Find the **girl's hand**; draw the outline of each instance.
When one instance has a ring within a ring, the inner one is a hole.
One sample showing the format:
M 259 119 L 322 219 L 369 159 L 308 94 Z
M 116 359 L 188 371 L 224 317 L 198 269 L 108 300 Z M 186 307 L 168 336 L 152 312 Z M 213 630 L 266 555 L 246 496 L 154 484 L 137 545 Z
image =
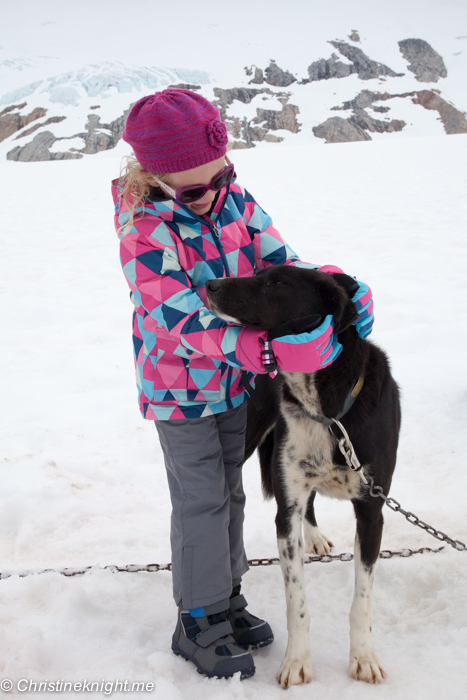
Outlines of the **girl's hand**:
M 337 358 L 343 348 L 333 331 L 334 327 L 333 317 L 329 314 L 321 324 L 321 317 L 316 315 L 289 322 L 269 332 L 243 328 L 238 337 L 236 356 L 244 369 L 258 373 L 273 373 L 279 369 L 283 371 L 312 373 L 329 365 Z
M 354 324 L 356 327 L 358 335 L 362 338 L 366 338 L 371 333 L 374 321 L 372 292 L 368 285 L 354 278 L 356 283 L 358 284 L 358 288 L 350 300 L 355 304 L 358 313 L 358 317 Z M 339 267 L 331 265 L 320 266 L 319 270 L 329 274 L 344 273 Z

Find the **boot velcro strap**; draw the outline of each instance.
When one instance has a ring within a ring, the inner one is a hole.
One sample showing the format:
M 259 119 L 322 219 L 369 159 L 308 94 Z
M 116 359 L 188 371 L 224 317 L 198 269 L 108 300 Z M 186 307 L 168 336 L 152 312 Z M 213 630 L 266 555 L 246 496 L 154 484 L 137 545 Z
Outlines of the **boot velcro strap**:
M 229 621 L 225 621 L 210 626 L 196 635 L 196 643 L 204 648 L 208 647 L 213 642 L 220 638 L 233 633 L 233 629 Z
M 247 602 L 245 598 L 242 594 L 239 595 L 234 597 L 230 599 L 229 604 L 230 602 L 229 611 L 229 612 L 233 612 L 241 608 L 246 608 L 247 606 Z
M 222 612 L 227 611 L 229 607 L 229 598 L 222 600 L 204 607 L 204 613 L 206 617 L 210 615 L 215 614 Z

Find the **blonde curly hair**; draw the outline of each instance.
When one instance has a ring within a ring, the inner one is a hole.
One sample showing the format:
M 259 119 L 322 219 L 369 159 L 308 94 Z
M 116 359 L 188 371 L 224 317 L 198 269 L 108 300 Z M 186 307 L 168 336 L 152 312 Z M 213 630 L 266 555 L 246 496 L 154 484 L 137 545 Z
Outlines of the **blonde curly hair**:
M 119 237 L 132 228 L 136 215 L 140 219 L 144 214 L 144 199 L 149 196 L 152 187 L 159 187 L 157 180 L 166 182 L 170 175 L 166 174 L 154 174 L 143 169 L 138 160 L 133 156 L 125 156 L 122 162 L 122 165 L 119 182 L 123 189 L 123 199 L 129 214 L 129 220 L 118 229 L 117 233 Z M 142 210 L 136 214 L 137 208 Z

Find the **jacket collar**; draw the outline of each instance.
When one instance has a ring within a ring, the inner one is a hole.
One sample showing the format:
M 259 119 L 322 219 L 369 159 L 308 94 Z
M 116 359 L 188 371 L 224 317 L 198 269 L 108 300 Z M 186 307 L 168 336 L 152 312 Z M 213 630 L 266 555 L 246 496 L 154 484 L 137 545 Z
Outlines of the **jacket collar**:
M 150 203 L 150 206 L 162 219 L 176 223 L 196 223 L 201 222 L 207 225 L 211 224 L 217 221 L 225 205 L 230 189 L 230 183 L 220 191 L 215 202 L 214 207 L 210 215 L 198 216 L 185 205 L 181 204 L 177 200 L 167 199 L 161 188 L 152 188 L 147 199 Z

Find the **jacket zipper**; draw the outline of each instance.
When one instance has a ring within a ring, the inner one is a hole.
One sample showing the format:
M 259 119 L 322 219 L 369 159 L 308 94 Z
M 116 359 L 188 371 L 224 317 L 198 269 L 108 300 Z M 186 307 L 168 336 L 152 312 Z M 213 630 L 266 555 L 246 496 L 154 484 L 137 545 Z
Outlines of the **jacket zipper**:
M 185 205 L 179 203 L 191 216 L 200 221 L 211 230 L 213 235 L 215 244 L 220 254 L 226 277 L 231 277 L 227 259 L 224 250 L 223 244 L 221 240 L 221 236 L 216 224 L 210 224 L 204 219 L 193 212 Z M 217 216 L 218 219 L 222 212 L 230 190 L 230 183 L 228 184 L 224 200 Z
M 206 227 L 206 224 L 213 234 L 213 239 L 221 257 L 226 276 L 226 277 L 230 277 L 230 272 L 227 259 L 224 250 L 223 244 L 221 240 L 221 236 L 216 224 L 210 224 L 204 219 L 195 214 L 184 205 L 180 205 L 192 216 L 202 222 Z M 226 402 L 229 409 L 234 408 L 230 396 L 230 391 L 232 379 L 233 367 L 229 364 L 226 385 Z M 229 187 L 228 185 L 224 201 L 218 214 L 218 218 L 220 217 L 229 193 Z

